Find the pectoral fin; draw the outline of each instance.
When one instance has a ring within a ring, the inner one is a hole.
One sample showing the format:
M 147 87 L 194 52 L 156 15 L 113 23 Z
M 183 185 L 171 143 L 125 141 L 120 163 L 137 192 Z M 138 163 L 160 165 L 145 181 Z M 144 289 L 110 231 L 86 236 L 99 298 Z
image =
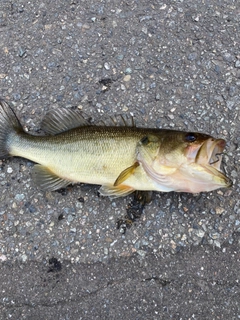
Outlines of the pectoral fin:
M 101 187 L 99 190 L 99 191 L 102 196 L 109 196 L 113 198 L 121 197 L 126 196 L 130 194 L 135 191 L 133 188 L 123 185 L 118 186 L 106 185 L 105 186 L 101 186 Z
M 71 183 L 69 180 L 67 180 L 63 179 L 51 172 L 48 168 L 41 165 L 35 165 L 32 172 L 33 178 L 37 185 L 39 185 L 42 190 L 47 191 L 52 191 L 65 187 Z
M 115 181 L 114 184 L 115 187 L 121 184 L 133 174 L 135 170 L 139 165 L 138 161 L 137 163 L 136 161 L 133 165 L 127 168 L 124 171 L 123 170 Z

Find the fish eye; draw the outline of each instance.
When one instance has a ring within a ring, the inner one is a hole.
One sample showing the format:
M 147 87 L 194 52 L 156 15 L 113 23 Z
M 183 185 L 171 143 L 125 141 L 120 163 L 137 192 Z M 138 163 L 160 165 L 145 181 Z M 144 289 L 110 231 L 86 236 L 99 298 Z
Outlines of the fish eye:
M 196 141 L 197 138 L 195 133 L 189 132 L 191 133 L 187 133 L 185 137 L 185 141 L 188 142 L 192 142 Z
M 149 142 L 149 140 L 147 136 L 145 136 L 141 139 L 141 143 L 144 145 L 147 145 Z

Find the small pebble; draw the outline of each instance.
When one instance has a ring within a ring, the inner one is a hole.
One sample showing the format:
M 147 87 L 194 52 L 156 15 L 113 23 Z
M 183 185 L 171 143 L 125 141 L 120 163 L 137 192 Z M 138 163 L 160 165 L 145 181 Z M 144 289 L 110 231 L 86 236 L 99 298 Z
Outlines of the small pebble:
M 27 255 L 24 254 L 21 256 L 22 262 L 26 262 L 27 260 Z
M 231 175 L 233 178 L 237 178 L 238 176 L 238 172 L 236 170 L 232 170 Z
M 201 238 L 204 237 L 205 233 L 203 230 L 199 229 L 196 229 L 198 230 L 194 230 L 196 231 L 194 232 L 197 236 Z
M 191 53 L 188 55 L 188 60 L 192 61 L 196 59 L 197 57 L 197 53 L 195 52 Z
M 15 199 L 18 201 L 22 201 L 25 197 L 25 195 L 23 194 L 16 194 Z
M 237 60 L 235 63 L 235 67 L 238 68 L 240 68 L 240 60 Z
M 156 88 L 156 83 L 154 82 L 152 83 L 151 83 L 149 87 L 151 88 L 149 89 L 153 89 Z
M 219 248 L 221 248 L 221 244 L 218 240 L 214 240 L 214 245 Z
M 215 212 L 216 210 L 216 214 L 221 214 L 226 210 L 224 208 L 220 207 L 216 207 Z
M 124 56 L 121 54 L 119 55 L 118 55 L 115 57 L 119 60 L 123 60 Z
M 21 47 L 19 47 L 18 53 L 19 57 L 23 57 L 23 56 L 26 52 L 26 50 Z
M 224 60 L 228 62 L 233 62 L 234 60 L 234 56 L 229 53 L 224 53 L 223 56 Z
M 131 77 L 131 75 L 126 75 L 123 79 L 123 81 L 127 82 L 130 81 Z
M 137 250 L 137 252 L 143 259 L 146 255 L 146 252 L 142 250 Z
M 126 68 L 125 73 L 126 74 L 131 74 L 132 73 L 132 69 L 130 68 Z
M 2 261 L 2 262 L 7 260 L 7 257 L 6 256 L 2 254 L 1 256 L 0 254 L 0 261 Z
M 71 222 L 75 219 L 74 218 L 72 215 L 68 215 L 67 217 L 67 221 L 70 222 Z
M 182 241 L 185 241 L 187 239 L 187 235 L 185 234 L 183 234 L 181 238 Z
M 110 70 L 110 66 L 109 63 L 105 62 L 107 63 L 104 63 L 104 67 L 106 70 Z
M 214 240 L 219 239 L 220 238 L 220 234 L 217 232 L 213 232 L 208 235 Z

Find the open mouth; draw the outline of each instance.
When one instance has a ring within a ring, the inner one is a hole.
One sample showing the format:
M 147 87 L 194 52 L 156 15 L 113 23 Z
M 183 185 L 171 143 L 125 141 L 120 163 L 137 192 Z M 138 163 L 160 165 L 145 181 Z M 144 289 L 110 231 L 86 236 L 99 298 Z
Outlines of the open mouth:
M 218 140 L 210 141 L 213 139 L 209 139 L 207 142 L 207 148 L 208 160 L 208 164 L 214 167 L 218 170 L 221 171 L 221 165 L 222 161 L 223 151 L 226 145 L 226 144 L 225 140 L 221 139 L 216 139 Z
M 199 149 L 196 156 L 195 161 L 197 163 L 203 165 L 210 165 L 220 171 L 221 171 L 220 166 L 221 168 L 222 157 L 222 153 L 224 149 L 226 144 L 225 140 L 221 139 L 208 138 L 202 145 Z
M 224 174 L 221 169 L 221 165 L 222 161 L 223 151 L 226 145 L 226 144 L 225 140 L 221 139 L 208 138 L 202 145 L 199 149 L 196 156 L 195 160 L 195 164 L 196 163 L 203 166 L 210 171 L 215 175 L 224 180 L 227 187 L 229 187 L 232 185 L 232 181 L 228 178 Z

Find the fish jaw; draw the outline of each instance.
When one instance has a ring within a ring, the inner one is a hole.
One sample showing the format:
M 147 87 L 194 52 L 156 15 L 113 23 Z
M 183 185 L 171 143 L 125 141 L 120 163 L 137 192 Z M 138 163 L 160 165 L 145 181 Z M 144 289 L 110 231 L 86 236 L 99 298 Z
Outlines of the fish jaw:
M 226 177 L 223 173 L 219 171 L 215 168 L 211 166 L 204 166 L 193 163 L 191 164 L 185 164 L 171 172 L 171 170 L 166 170 L 165 174 L 157 172 L 148 166 L 146 165 L 142 165 L 146 173 L 152 180 L 152 184 L 154 184 L 154 189 L 159 191 L 166 192 L 172 191 L 179 192 L 197 193 L 202 192 L 207 192 L 215 190 L 221 188 L 230 187 L 232 184 L 231 180 Z
M 219 188 L 226 188 L 232 186 L 232 181 L 221 171 L 222 153 L 226 145 L 225 140 L 221 139 L 215 139 L 210 137 L 205 141 L 197 148 L 193 149 L 194 150 L 189 149 L 187 155 L 186 155 L 190 162 L 183 165 L 179 168 L 179 174 L 181 171 L 183 178 L 183 182 L 186 184 L 177 191 L 190 192 L 195 193 L 215 190 Z
M 232 184 L 231 180 L 226 177 L 222 172 L 209 165 L 209 166 L 206 165 L 204 166 L 192 163 L 193 164 L 183 167 L 179 171 L 178 175 L 175 175 L 175 179 L 178 179 L 182 181 L 182 183 L 178 184 L 178 188 L 174 191 L 183 192 L 188 192 L 192 193 L 207 192 L 222 188 L 230 187 Z
M 204 191 L 209 191 L 224 187 L 224 188 L 232 186 L 232 181 L 221 171 L 222 153 L 226 145 L 226 141 L 222 139 L 215 139 L 211 137 L 205 141 L 199 149 L 195 158 L 195 162 L 193 163 L 193 167 L 195 167 L 195 176 L 197 176 L 199 180 L 199 184 L 205 186 L 206 190 Z

